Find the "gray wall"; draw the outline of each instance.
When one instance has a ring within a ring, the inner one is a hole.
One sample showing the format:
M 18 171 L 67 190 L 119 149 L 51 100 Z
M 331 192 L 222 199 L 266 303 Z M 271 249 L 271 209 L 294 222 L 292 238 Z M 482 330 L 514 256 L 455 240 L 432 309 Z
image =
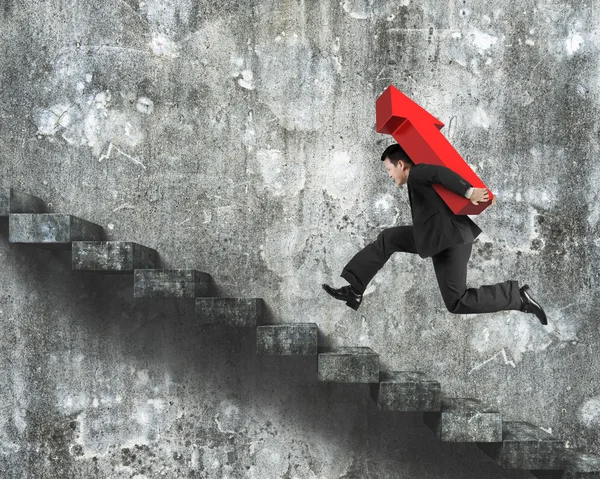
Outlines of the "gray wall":
M 413 0 L 272 1 L 128 0 L 1 0 L 0 5 L 0 186 L 16 187 L 47 200 L 51 212 L 70 213 L 104 226 L 108 239 L 134 241 L 159 250 L 163 268 L 195 268 L 211 274 L 222 296 L 264 297 L 270 322 L 317 322 L 321 345 L 369 346 L 379 353 L 381 370 L 423 370 L 441 382 L 444 397 L 477 397 L 502 410 L 505 419 L 530 421 L 586 452 L 600 453 L 598 286 L 599 83 L 600 5 L 551 0 L 417 2 Z M 318 385 L 315 358 L 257 358 L 254 332 L 227 333 L 193 324 L 193 304 L 175 301 L 141 302 L 133 299 L 131 277 L 92 276 L 70 270 L 70 254 L 8 243 L 8 227 L 3 227 L 0 245 L 0 476 L 10 478 L 151 477 L 266 478 L 526 478 L 529 472 L 505 472 L 471 444 L 442 445 L 416 415 L 380 413 L 368 397 L 368 385 Z M 397 253 L 370 283 L 358 312 L 327 296 L 320 284 L 345 285 L 339 276 L 345 263 L 385 227 L 411 223 L 407 194 L 388 178 L 378 155 L 393 139 L 375 132 L 375 99 L 392 83 L 445 123 L 444 134 L 497 196 L 499 202 L 474 219 L 484 231 L 473 249 L 468 281 L 470 287 L 512 279 L 528 283 L 550 317 L 548 327 L 520 312 L 454 316 L 445 310 L 430 260 Z

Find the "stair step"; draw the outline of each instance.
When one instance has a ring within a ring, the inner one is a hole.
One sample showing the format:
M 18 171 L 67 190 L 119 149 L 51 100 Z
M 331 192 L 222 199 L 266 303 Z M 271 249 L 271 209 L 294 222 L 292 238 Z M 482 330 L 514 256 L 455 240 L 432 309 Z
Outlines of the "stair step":
M 98 241 L 104 239 L 104 230 L 101 226 L 72 215 L 55 213 L 10 213 L 9 218 L 9 242 L 31 244 L 52 249 L 71 249 L 73 241 Z
M 417 371 L 380 371 L 379 382 L 371 384 L 370 391 L 372 399 L 377 403 L 380 410 L 385 411 L 440 411 L 441 405 L 441 388 L 440 383 L 428 377 L 425 373 Z
M 496 462 L 506 469 L 565 470 L 565 442 L 553 436 L 539 427 L 525 421 L 503 421 L 502 428 L 502 442 L 498 444 L 477 444 L 480 448 Z
M 255 328 L 262 323 L 263 315 L 263 298 L 240 298 L 218 297 L 204 297 L 202 298 L 196 298 L 195 307 L 195 317 L 197 322 L 203 325 L 215 325 L 227 327 L 251 327 Z
M 489 407 L 477 399 L 469 398 L 442 398 L 440 412 L 423 412 L 423 420 L 441 441 L 446 442 L 502 442 L 502 422 L 501 413 Z
M 318 352 L 318 328 L 316 323 L 292 323 L 288 324 L 262 325 L 257 327 L 257 354 L 262 355 L 316 355 Z
M 351 383 L 374 383 L 379 382 L 379 355 L 369 347 L 351 346 L 342 346 L 333 348 L 319 348 L 318 355 L 318 380 L 322 382 Z
M 119 241 L 74 241 L 72 244 L 72 269 L 79 271 L 88 271 L 108 273 L 133 273 L 135 269 L 142 269 L 155 268 L 157 264 L 158 254 L 156 250 L 133 242 Z
M 133 294 L 134 298 L 195 298 L 199 296 L 206 296 L 210 294 L 210 281 L 211 279 L 210 274 L 191 269 L 141 269 L 136 268 L 134 271 L 134 290 Z
M 531 474 L 540 479 L 600 479 L 600 456 L 583 453 L 582 452 L 565 449 L 565 470 L 555 471 L 530 470 Z
M 0 188 L 0 218 L 8 219 L 9 214 L 24 213 L 42 213 L 47 212 L 46 204 L 40 198 L 26 193 L 16 188 L 8 187 L 10 188 Z

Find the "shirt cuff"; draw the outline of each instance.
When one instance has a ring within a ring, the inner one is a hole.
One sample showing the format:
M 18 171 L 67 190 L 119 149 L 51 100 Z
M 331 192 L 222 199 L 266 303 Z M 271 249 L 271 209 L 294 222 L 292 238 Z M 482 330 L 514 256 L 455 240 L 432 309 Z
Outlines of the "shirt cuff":
M 467 198 L 471 198 L 470 197 L 472 193 L 474 188 L 472 187 L 470 187 L 465 194 L 466 199 Z

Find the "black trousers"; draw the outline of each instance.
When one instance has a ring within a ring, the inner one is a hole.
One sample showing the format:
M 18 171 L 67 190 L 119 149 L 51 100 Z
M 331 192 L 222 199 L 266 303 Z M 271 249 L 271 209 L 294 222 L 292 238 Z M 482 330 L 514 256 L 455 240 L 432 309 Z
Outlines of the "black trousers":
M 495 312 L 503 310 L 519 310 L 521 305 L 518 282 L 511 280 L 500 283 L 472 288 L 466 288 L 467 266 L 472 248 L 472 243 L 454 245 L 432 256 L 432 259 L 441 294 L 447 308 L 451 313 L 461 314 Z M 362 293 L 375 275 L 384 265 L 393 253 L 398 252 L 417 253 L 412 226 L 398 226 L 382 230 L 375 241 L 367 245 L 352 258 L 344 268 L 341 275 L 347 281 L 358 291 Z

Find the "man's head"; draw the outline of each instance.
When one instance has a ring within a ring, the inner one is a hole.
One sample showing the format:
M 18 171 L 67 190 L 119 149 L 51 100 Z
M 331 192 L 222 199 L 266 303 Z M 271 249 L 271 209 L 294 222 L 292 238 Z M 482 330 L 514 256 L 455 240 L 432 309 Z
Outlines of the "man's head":
M 395 183 L 399 186 L 407 183 L 410 167 L 414 164 L 398 143 L 388 146 L 382 154 L 381 159 L 384 163 L 388 172 L 388 176 L 393 179 Z

